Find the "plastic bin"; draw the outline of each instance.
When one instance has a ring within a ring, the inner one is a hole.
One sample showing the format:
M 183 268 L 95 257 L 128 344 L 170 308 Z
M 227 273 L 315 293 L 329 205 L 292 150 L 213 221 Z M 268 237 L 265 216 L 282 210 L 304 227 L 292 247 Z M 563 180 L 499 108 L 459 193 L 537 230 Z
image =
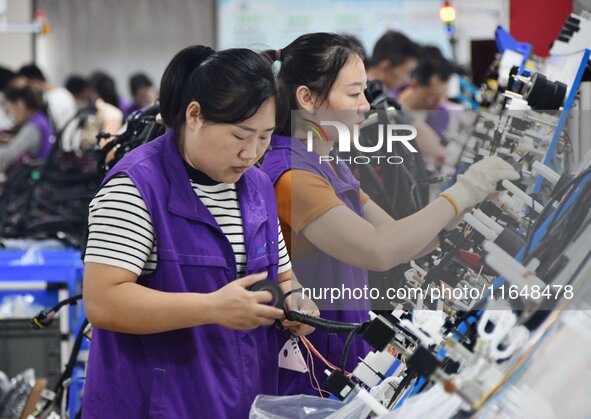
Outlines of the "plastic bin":
M 36 377 L 47 379 L 50 389 L 54 386 L 61 373 L 60 347 L 61 339 L 58 323 L 51 324 L 49 328 L 42 330 L 36 330 L 32 329 L 29 321 L 24 319 L 2 319 L 0 323 L 0 369 L 11 377 L 29 368 L 34 368 Z
M 12 375 L 32 366 L 38 377 L 47 377 L 50 388 L 54 386 L 70 354 L 71 346 L 71 336 L 78 331 L 85 317 L 82 301 L 60 310 L 60 319 L 56 319 L 47 330 L 33 330 L 29 319 L 16 319 L 0 320 L 0 368 Z M 0 300 L 9 295 L 28 294 L 33 295 L 37 304 L 50 308 L 61 300 L 82 293 L 83 264 L 78 250 L 42 250 L 27 254 L 30 264 L 17 264 L 27 252 L 20 250 L 0 250 Z M 72 417 L 80 407 L 83 388 L 85 363 L 80 361 L 76 366 L 73 376 L 74 380 L 70 389 L 69 410 Z M 88 349 L 88 342 L 84 339 L 82 349 Z
M 83 264 L 78 250 L 48 250 L 36 252 L 36 264 L 20 265 L 15 265 L 27 252 L 21 251 L 4 250 L 0 252 L 0 300 L 9 295 L 30 294 L 34 296 L 36 302 L 46 308 L 52 307 L 64 296 L 73 296 L 81 293 L 82 289 Z M 69 332 L 73 332 L 78 328 L 84 316 L 81 300 L 76 306 L 69 306 Z M 45 282 L 47 286 L 45 289 L 30 289 L 40 282 Z M 67 290 L 67 295 L 63 292 L 58 296 L 60 288 Z

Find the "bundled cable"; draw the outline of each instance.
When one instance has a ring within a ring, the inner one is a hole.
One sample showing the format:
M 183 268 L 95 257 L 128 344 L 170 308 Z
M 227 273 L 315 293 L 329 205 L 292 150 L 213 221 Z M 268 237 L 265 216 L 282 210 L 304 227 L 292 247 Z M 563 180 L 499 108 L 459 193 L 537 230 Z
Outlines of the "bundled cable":
M 63 398 L 67 397 L 65 383 L 71 377 L 75 367 L 82 344 L 84 336 L 84 332 L 88 324 L 89 324 L 87 319 L 85 319 L 79 330 L 75 340 L 74 345 L 67 364 L 66 364 L 65 368 L 54 387 L 55 396 L 52 400 L 47 402 L 34 413 L 31 415 L 34 417 L 46 417 L 50 410 L 61 404 Z
M 49 327 L 55 317 L 61 308 L 66 305 L 75 304 L 82 298 L 82 294 L 74 296 L 61 301 L 53 307 L 48 310 L 43 310 L 32 319 L 31 323 L 34 329 L 41 329 Z
M 165 132 L 165 126 L 159 114 L 159 104 L 157 103 L 147 108 L 143 109 L 137 111 L 128 117 L 127 122 L 127 129 L 122 133 L 109 142 L 102 148 L 98 161 L 98 168 L 102 175 L 107 172 L 130 151 L 156 138 Z
M 302 288 L 297 288 L 282 294 L 282 298 L 275 298 L 275 301 L 280 301 L 280 306 L 283 305 L 283 309 L 287 320 L 294 321 L 311 326 L 337 333 L 348 333 L 356 329 L 362 327 L 365 331 L 365 327 L 371 322 L 359 323 L 342 322 L 325 319 L 300 312 L 286 309 L 284 303 L 291 294 L 302 292 Z M 281 295 L 282 292 L 277 283 L 270 281 L 260 283 L 265 283 L 264 289 L 274 295 Z
M 76 336 L 72 351 L 64 370 L 58 380 L 54 388 L 55 396 L 52 401 L 47 403 L 32 416 L 39 417 L 54 406 L 59 406 L 66 393 L 64 383 L 71 377 L 76 364 L 85 334 L 85 330 L 89 323 L 85 318 Z M 63 300 L 48 310 L 44 310 L 32 319 L 32 324 L 34 328 L 39 329 L 45 328 L 49 326 L 61 308 L 76 303 L 84 297 L 80 294 Z
M 340 370 L 344 373 L 350 375 L 351 373 L 345 370 L 345 366 L 349 350 L 353 337 L 364 332 L 371 322 L 358 323 L 342 322 L 320 318 L 320 317 L 310 315 L 297 311 L 284 309 L 286 320 L 294 321 L 335 333 L 348 334 L 344 347 L 341 360 L 341 366 Z M 308 351 L 310 351 L 326 365 L 333 370 L 340 369 L 325 359 L 305 337 L 301 337 L 302 342 Z M 289 291 L 283 295 L 283 303 L 290 294 L 303 291 L 300 288 Z M 272 286 L 276 287 L 279 293 L 281 291 L 276 283 L 271 283 Z
M 361 333 L 360 330 L 361 331 L 363 324 L 360 324 L 350 331 L 345 342 L 343 351 L 341 359 L 341 371 L 345 372 L 346 363 L 348 356 L 350 346 L 355 335 Z
M 313 316 L 296 311 L 286 311 L 285 314 L 287 319 L 291 321 L 296 321 L 311 326 L 336 333 L 350 333 L 353 331 L 357 331 L 357 333 L 361 333 L 370 322 L 362 323 L 355 323 L 341 322 L 325 319 L 319 317 Z
M 580 183 L 587 175 L 591 173 L 591 168 L 584 171 L 572 179 L 566 184 L 559 188 L 555 188 L 550 197 L 541 214 L 536 219 L 534 224 L 529 230 L 526 240 L 527 243 L 525 249 L 524 260 L 526 260 L 531 250 L 533 238 L 533 232 L 537 231 L 542 224 L 547 220 L 554 208 L 553 203 L 560 201 L 563 206 L 567 202 L 569 197 L 576 189 L 572 187 Z M 561 208 L 557 208 L 554 213 L 554 217 L 548 230 L 550 230 L 552 226 L 556 221 L 558 215 Z M 568 192 L 568 196 L 564 195 Z
M 34 160 L 13 165 L 10 169 L 0 197 L 0 237 L 7 238 L 57 239 L 72 247 L 79 247 L 88 219 L 88 206 L 98 186 L 96 166 L 96 150 L 69 151 L 62 144 L 72 132 L 64 129 L 57 134 L 56 139 L 46 160 Z M 65 126 L 77 124 L 88 116 L 89 111 L 84 109 L 71 119 Z
M 339 322 L 321 318 L 294 311 L 285 311 L 286 318 L 291 321 L 295 321 L 332 332 L 337 333 L 348 333 L 344 346 L 341 358 L 341 363 L 340 370 L 346 374 L 351 374 L 345 368 L 350 346 L 355 335 L 362 334 L 370 323 L 369 321 L 362 323 L 355 323 Z M 307 339 L 302 338 L 304 344 L 308 350 L 312 350 L 326 365 L 335 370 L 339 368 L 330 363 L 320 354 L 316 350 Z
M 573 186 L 557 208 L 544 236 L 536 248 L 531 253 L 531 257 L 534 257 L 541 262 L 537 270 L 539 276 L 547 282 L 549 282 L 560 267 L 561 263 L 557 263 L 563 258 L 561 256 L 566 248 L 571 242 L 581 228 L 585 225 L 584 221 L 588 218 L 591 207 L 591 180 L 581 185 Z M 566 206 L 570 199 L 577 192 L 579 193 L 567 209 Z

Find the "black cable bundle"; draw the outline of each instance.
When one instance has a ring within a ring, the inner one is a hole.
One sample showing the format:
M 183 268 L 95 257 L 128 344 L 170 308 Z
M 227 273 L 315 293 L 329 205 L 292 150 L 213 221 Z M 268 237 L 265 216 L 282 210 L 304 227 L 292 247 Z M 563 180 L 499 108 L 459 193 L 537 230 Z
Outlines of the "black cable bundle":
M 544 237 L 531 255 L 541 262 L 537 270 L 539 277 L 548 283 L 553 279 L 551 273 L 555 273 L 555 265 L 560 261 L 562 253 L 574 238 L 579 230 L 585 225 L 585 220 L 589 217 L 589 213 L 591 202 L 591 181 L 585 184 L 581 189 L 578 196 L 569 208 L 558 218 L 576 187 L 573 187 L 558 207 Z
M 332 332 L 337 333 L 349 333 L 345 342 L 341 359 L 341 370 L 345 371 L 346 362 L 351 344 L 354 336 L 361 334 L 364 332 L 371 322 L 369 321 L 362 323 L 354 323 L 340 322 L 321 318 L 294 311 L 286 311 L 285 314 L 287 319 L 291 321 L 297 321 L 301 323 Z
M 401 142 L 395 142 L 391 151 L 390 156 L 398 156 L 405 160 L 403 164 L 383 164 L 375 163 L 353 165 L 352 169 L 355 175 L 359 180 L 363 191 L 369 195 L 371 199 L 395 219 L 401 219 L 419 211 L 428 203 L 429 195 L 428 173 L 424 163 L 422 153 L 411 153 Z M 360 130 L 360 142 L 367 147 L 375 144 L 379 134 L 378 128 L 381 124 L 382 129 L 397 119 L 402 113 L 400 104 L 385 91 L 382 83 L 376 80 L 369 81 L 365 94 L 373 112 L 377 111 L 376 124 L 367 126 Z M 383 272 L 370 271 L 368 279 L 370 287 L 378 289 L 383 292 L 393 284 L 404 284 L 404 273 L 411 266 L 405 263 Z M 373 301 L 372 307 L 374 311 L 385 314 L 393 309 L 386 303 L 393 303 Z M 371 158 L 371 153 L 361 153 L 354 149 L 346 157 L 366 156 Z M 385 154 L 385 145 L 379 154 Z
M 67 364 L 54 389 L 56 396 L 54 400 L 55 403 L 61 403 L 61 399 L 65 394 L 65 389 L 63 385 L 66 380 L 71 377 L 81 348 L 84 336 L 84 331 L 89 323 L 87 319 L 85 319 L 81 326 L 79 331 L 76 337 L 72 351 L 69 359 Z
M 394 406 L 395 403 L 402 392 L 407 389 L 408 385 L 417 377 L 415 373 L 408 373 L 402 380 L 396 389 L 388 405 L 388 409 L 391 410 Z
M 318 328 L 336 333 L 349 333 L 357 330 L 361 333 L 363 327 L 370 322 L 360 323 L 353 323 L 341 322 L 325 319 L 319 317 L 313 316 L 296 311 L 286 311 L 285 314 L 287 319 L 291 321 L 295 321 Z
M 411 153 L 401 144 L 397 142 L 393 145 L 392 154 L 404 158 L 404 164 L 388 164 L 379 166 L 369 165 L 356 165 L 362 188 L 369 194 L 374 201 L 396 219 L 403 218 L 414 213 L 423 208 L 428 199 L 428 185 L 423 182 L 428 177 L 421 152 Z M 370 103 L 372 111 L 377 111 L 377 124 L 363 128 L 360 133 L 360 140 L 365 145 L 373 145 L 379 133 L 378 126 L 384 127 L 391 123 L 390 119 L 396 119 L 396 113 L 402 112 L 399 103 L 384 91 L 383 83 L 375 81 L 369 81 L 365 94 L 367 99 Z M 354 157 L 360 153 L 352 153 Z
M 63 144 L 66 128 L 79 124 L 87 117 L 91 110 L 83 109 L 67 122 L 63 130 L 59 132 L 48 156 L 45 161 L 35 160 L 26 163 L 14 165 L 9 172 L 0 199 L 0 237 L 7 238 L 58 239 L 73 247 L 79 247 L 88 219 L 88 206 L 96 190 L 98 180 L 96 170 L 96 151 L 87 150 L 82 153 L 64 150 Z
M 564 196 L 569 191 L 569 195 L 574 192 L 573 186 L 578 184 L 581 180 L 591 172 L 591 167 L 570 180 L 569 182 L 555 189 L 551 194 L 549 200 L 546 204 L 541 214 L 536 219 L 534 224 L 528 230 L 526 241 L 525 251 L 523 259 L 527 260 L 531 248 L 533 237 L 533 232 L 537 231 L 542 224 L 546 221 L 551 212 L 554 208 L 553 204 L 558 201 L 565 203 L 569 198 Z M 554 214 L 558 214 L 558 210 Z
M 76 364 L 83 340 L 85 330 L 89 323 L 85 318 L 76 336 L 72 351 L 64 370 L 57 381 L 53 389 L 55 396 L 51 402 L 47 402 L 37 413 L 34 417 L 39 417 L 45 413 L 54 406 L 59 406 L 64 396 L 66 398 L 66 390 L 64 386 L 65 381 L 71 377 Z M 71 304 L 75 304 L 82 299 L 82 293 L 68 298 L 61 301 L 53 307 L 48 310 L 41 311 L 37 316 L 32 319 L 32 324 L 34 328 L 41 329 L 49 326 L 60 309 Z
M 130 151 L 164 134 L 166 127 L 159 117 L 159 102 L 147 108 L 142 109 L 135 112 L 127 118 L 127 130 L 116 137 L 102 148 L 98 161 L 99 170 L 103 176 L 119 161 Z
M 349 333 L 345 342 L 341 359 L 341 371 L 345 371 L 346 362 L 348 357 L 349 350 L 354 336 L 361 333 L 362 325 L 363 324 L 361 324 L 352 329 Z
M 53 307 L 47 310 L 43 310 L 36 316 L 31 321 L 33 328 L 38 329 L 42 329 L 48 327 L 53 321 L 54 317 L 61 308 L 66 305 L 75 304 L 82 299 L 82 294 L 79 294 L 61 301 Z
M 46 417 L 52 409 L 61 404 L 63 397 L 67 397 L 67 392 L 64 386 L 65 381 L 71 377 L 78 358 L 79 353 L 81 348 L 84 336 L 84 331 L 89 323 L 87 319 L 85 319 L 76 337 L 72 351 L 64 370 L 53 389 L 55 396 L 53 400 L 49 401 L 32 415 L 34 417 Z

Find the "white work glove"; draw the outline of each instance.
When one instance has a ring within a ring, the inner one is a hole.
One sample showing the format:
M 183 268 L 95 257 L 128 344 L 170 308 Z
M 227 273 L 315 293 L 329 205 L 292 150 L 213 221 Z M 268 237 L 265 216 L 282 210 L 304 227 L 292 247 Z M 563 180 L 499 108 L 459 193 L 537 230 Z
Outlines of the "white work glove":
M 485 200 L 487 196 L 495 192 L 497 184 L 500 180 L 516 180 L 520 178 L 519 174 L 513 169 L 513 167 L 498 156 L 487 157 L 470 166 L 466 172 L 458 177 L 456 183 L 439 195 L 449 200 L 455 208 L 457 215 Z

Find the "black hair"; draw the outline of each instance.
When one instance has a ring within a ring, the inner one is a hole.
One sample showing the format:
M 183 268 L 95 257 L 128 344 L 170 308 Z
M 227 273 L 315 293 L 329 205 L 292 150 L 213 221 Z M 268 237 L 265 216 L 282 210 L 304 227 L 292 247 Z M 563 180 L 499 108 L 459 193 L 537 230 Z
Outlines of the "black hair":
M 83 77 L 84 76 L 74 74 L 70 76 L 66 79 L 65 86 L 67 90 L 75 96 L 81 93 L 86 89 L 90 88 L 90 84 L 88 80 Z
M 9 69 L 4 67 L 0 67 L 0 92 L 5 90 L 10 83 L 15 76 L 15 73 Z
M 455 65 L 445 58 L 438 47 L 429 45 L 422 48 L 420 60 L 412 75 L 419 85 L 425 86 L 429 85 L 432 77 L 436 76 L 444 82 L 449 80 L 452 75 L 458 71 Z
M 364 53 L 357 43 L 346 37 L 332 33 L 314 33 L 302 35 L 280 51 L 272 50 L 263 51 L 263 55 L 269 58 L 273 61 L 278 58 L 281 62 L 278 78 L 282 92 L 279 106 L 288 111 L 297 109 L 296 91 L 299 86 L 304 85 L 317 95 L 320 101 L 326 100 L 341 70 L 348 62 L 353 55 L 362 57 Z M 284 124 L 278 126 L 277 133 L 288 135 L 291 130 L 291 121 L 289 111 Z
M 89 81 L 91 86 L 96 92 L 99 97 L 106 102 L 118 108 L 120 107 L 119 102 L 119 95 L 117 91 L 115 82 L 113 78 L 104 72 L 100 71 L 97 71 L 90 75 Z
M 152 87 L 153 83 L 147 75 L 143 73 L 137 73 L 132 75 L 129 80 L 129 85 L 131 94 L 134 99 L 140 89 L 146 87 Z
M 420 56 L 421 60 L 425 59 L 440 60 L 446 60 L 446 59 L 441 51 L 437 46 L 433 45 L 424 45 L 423 47 L 422 45 L 420 52 Z
M 367 66 L 367 62 L 368 58 L 367 53 L 360 39 L 354 35 L 348 34 L 342 34 L 340 35 L 349 41 L 357 47 L 357 53 L 359 54 L 363 61 L 365 66 Z
M 5 99 L 9 102 L 14 103 L 18 101 L 18 100 L 22 100 L 29 109 L 35 111 L 41 111 L 44 107 L 44 103 L 42 98 L 41 93 L 34 90 L 28 86 L 23 87 L 12 87 L 8 88 L 5 92 Z
M 409 59 L 414 59 L 419 60 L 421 49 L 419 45 L 400 32 L 394 31 L 388 31 L 378 39 L 373 50 L 371 59 L 369 62 L 369 67 L 374 67 L 384 60 L 388 60 L 393 67 L 399 66 L 405 63 Z
M 46 81 L 45 76 L 39 67 L 34 64 L 29 64 L 21 67 L 17 74 L 30 80 Z
M 200 103 L 202 120 L 215 123 L 239 123 L 253 116 L 268 98 L 277 97 L 277 87 L 269 62 L 249 49 L 230 49 L 216 52 L 210 48 L 199 44 L 184 49 L 175 55 L 165 70 L 160 83 L 160 111 L 165 124 L 179 132 L 185 123 L 186 109 L 193 100 Z

